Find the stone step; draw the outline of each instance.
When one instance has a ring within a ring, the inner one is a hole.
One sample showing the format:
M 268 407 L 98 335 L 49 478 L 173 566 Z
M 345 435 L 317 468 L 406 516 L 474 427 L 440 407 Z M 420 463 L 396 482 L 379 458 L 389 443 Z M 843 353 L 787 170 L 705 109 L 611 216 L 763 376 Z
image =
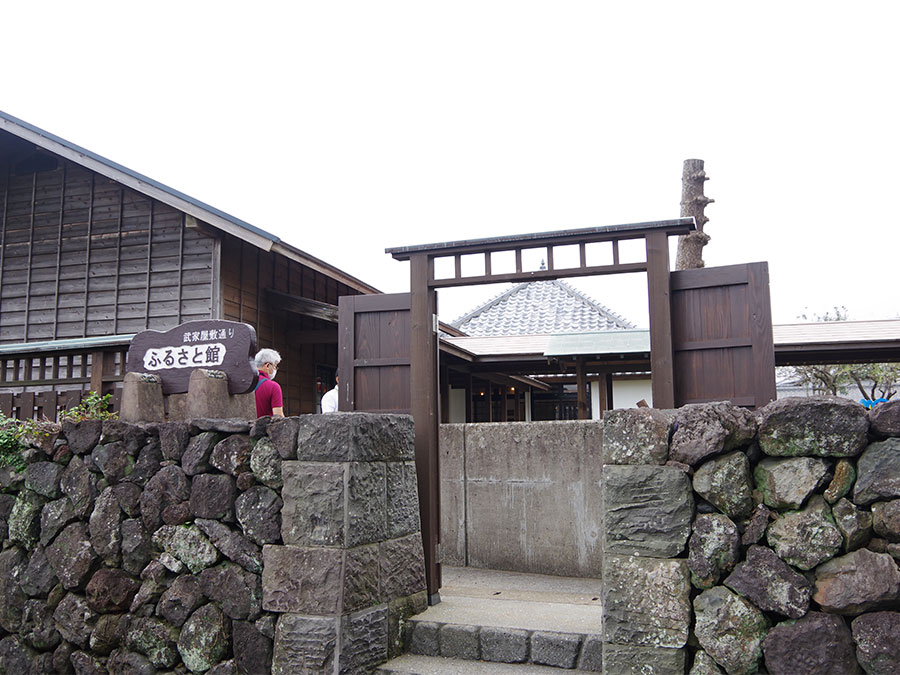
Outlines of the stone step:
M 492 664 L 517 664 L 530 666 L 599 671 L 601 659 L 601 627 L 600 582 L 596 579 L 577 579 L 463 568 L 445 568 L 440 602 L 411 619 L 410 654 Z
M 378 675 L 558 675 L 562 672 L 558 668 L 529 664 L 513 664 L 478 662 L 466 660 L 408 654 L 389 661 L 374 672 Z

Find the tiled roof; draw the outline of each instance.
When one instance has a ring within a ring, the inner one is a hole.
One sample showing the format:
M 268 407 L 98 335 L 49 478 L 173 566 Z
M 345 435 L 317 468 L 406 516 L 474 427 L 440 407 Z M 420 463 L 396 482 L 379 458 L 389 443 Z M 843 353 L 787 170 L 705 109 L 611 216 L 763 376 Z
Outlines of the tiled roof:
M 488 302 L 456 320 L 450 324 L 472 336 L 525 335 L 587 332 L 629 329 L 636 328 L 633 324 L 562 281 L 550 280 L 520 283 Z

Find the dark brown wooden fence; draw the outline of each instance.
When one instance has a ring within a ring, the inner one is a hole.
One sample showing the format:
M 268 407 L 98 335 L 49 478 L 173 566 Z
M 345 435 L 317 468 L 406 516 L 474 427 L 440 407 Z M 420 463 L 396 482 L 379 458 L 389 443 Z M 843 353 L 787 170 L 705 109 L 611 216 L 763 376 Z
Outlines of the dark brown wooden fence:
M 89 348 L 58 351 L 0 353 L 0 412 L 9 417 L 20 419 L 42 419 L 57 420 L 58 412 L 78 405 L 86 393 L 94 391 L 103 395 L 112 393 L 111 410 L 118 410 L 121 398 L 121 383 L 124 378 L 124 369 L 128 344 L 93 349 Z
M 735 404 L 747 407 L 760 407 L 775 399 L 775 364 L 767 262 L 672 272 L 670 276 L 675 403 L 676 407 L 689 403 L 729 400 Z

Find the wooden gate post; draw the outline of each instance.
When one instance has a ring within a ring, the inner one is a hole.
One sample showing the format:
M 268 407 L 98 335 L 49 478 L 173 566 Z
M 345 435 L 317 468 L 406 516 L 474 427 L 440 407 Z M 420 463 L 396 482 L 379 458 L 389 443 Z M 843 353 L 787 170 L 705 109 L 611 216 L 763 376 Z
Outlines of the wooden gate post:
M 440 549 L 440 517 L 438 431 L 438 345 L 436 291 L 428 284 L 433 275 L 433 259 L 426 254 L 417 254 L 410 257 L 411 273 L 411 339 L 410 352 L 411 410 L 415 425 L 415 452 L 422 533 L 425 557 L 427 589 L 430 605 L 440 601 L 439 591 L 441 580 L 439 553 Z
M 651 385 L 654 408 L 674 408 L 674 373 L 669 268 L 668 235 L 661 231 L 647 233 L 646 243 L 650 338 L 651 348 Z

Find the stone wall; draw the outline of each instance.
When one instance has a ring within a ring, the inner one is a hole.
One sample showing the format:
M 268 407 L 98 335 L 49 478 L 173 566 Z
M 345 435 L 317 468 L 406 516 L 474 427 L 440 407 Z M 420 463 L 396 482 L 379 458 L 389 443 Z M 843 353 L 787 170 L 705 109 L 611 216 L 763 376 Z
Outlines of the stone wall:
M 361 672 L 401 651 L 406 617 L 425 608 L 426 599 L 412 443 L 412 422 L 408 416 L 353 414 L 255 421 L 210 419 L 148 424 L 91 421 L 64 424 L 60 434 L 39 440 L 25 452 L 25 470 L 0 469 L 0 536 L 0 673 L 165 673 Z
M 599 576 L 601 568 L 601 528 L 600 475 L 601 421 L 531 422 L 440 425 L 441 526 L 442 554 L 444 564 L 568 576 Z
M 900 567 L 900 402 L 884 404 L 867 414 L 861 406 L 839 398 L 780 399 L 754 414 L 725 403 L 690 405 L 675 411 L 617 410 L 604 417 L 603 486 L 605 511 L 603 576 L 604 630 L 603 670 L 610 673 L 753 673 L 764 669 L 773 675 L 804 673 L 900 673 Z

